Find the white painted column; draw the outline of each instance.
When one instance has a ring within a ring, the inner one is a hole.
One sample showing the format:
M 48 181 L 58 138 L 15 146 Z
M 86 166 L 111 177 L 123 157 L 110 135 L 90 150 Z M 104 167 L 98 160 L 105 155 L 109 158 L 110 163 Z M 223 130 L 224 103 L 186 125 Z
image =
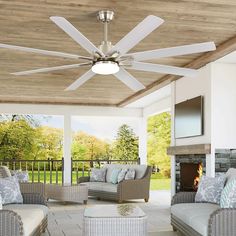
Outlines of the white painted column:
M 142 117 L 141 119 L 140 117 L 139 130 L 139 155 L 141 164 L 147 164 L 147 119 L 146 117 Z
M 71 183 L 71 148 L 72 138 L 71 121 L 71 116 L 69 115 L 64 115 L 64 144 L 63 148 L 64 164 L 64 183 L 69 184 L 67 183 Z
M 211 148 L 211 154 L 206 154 L 206 176 L 213 177 L 215 177 L 215 149 L 213 148 Z
M 174 120 L 175 114 L 175 103 L 176 99 L 175 90 L 175 82 L 172 82 L 171 85 L 171 146 L 175 146 L 175 136 L 174 132 L 175 128 Z M 176 164 L 175 156 L 170 156 L 171 160 L 171 197 L 172 195 L 173 197 L 176 192 L 176 171 L 175 162 Z

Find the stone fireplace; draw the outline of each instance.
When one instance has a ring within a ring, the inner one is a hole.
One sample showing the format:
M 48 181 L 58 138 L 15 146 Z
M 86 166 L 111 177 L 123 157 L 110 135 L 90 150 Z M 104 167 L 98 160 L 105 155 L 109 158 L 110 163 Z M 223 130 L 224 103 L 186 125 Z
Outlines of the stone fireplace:
M 205 175 L 207 171 L 206 161 L 207 155 L 209 156 L 211 153 L 211 144 L 199 144 L 197 145 L 175 146 L 168 148 L 168 154 L 175 157 L 174 161 L 175 168 L 175 172 L 174 176 L 175 180 L 175 192 L 184 191 L 196 191 L 197 189 L 199 179 L 201 175 Z M 214 169 L 216 175 L 219 173 L 224 173 L 230 168 L 236 168 L 236 149 L 216 149 L 214 154 L 215 158 Z

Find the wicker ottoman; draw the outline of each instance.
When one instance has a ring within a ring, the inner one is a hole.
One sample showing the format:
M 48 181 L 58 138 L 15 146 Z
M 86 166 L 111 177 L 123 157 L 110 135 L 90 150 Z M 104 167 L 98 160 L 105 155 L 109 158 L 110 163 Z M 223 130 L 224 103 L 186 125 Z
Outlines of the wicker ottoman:
M 83 231 L 83 236 L 147 236 L 147 217 L 145 213 L 138 207 L 133 205 L 123 204 L 118 205 L 98 205 L 87 207 L 84 212 Z
M 88 198 L 88 187 L 84 185 L 64 185 L 50 184 L 46 184 L 46 189 L 45 187 L 46 195 L 47 199 L 53 199 L 62 201 L 77 202 L 84 202 L 86 205 Z

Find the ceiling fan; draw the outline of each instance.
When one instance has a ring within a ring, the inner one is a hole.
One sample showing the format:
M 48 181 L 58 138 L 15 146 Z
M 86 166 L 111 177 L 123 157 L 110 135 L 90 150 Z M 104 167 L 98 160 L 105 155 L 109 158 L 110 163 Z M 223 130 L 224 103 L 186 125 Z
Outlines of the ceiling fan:
M 214 42 L 207 42 L 176 47 L 167 48 L 131 53 L 127 53 L 131 49 L 158 27 L 165 21 L 158 17 L 151 15 L 148 16 L 134 28 L 117 43 L 114 46 L 108 39 L 108 23 L 113 20 L 114 15 L 113 11 L 106 10 L 104 11 L 99 11 L 97 17 L 104 25 L 104 39 L 99 47 L 97 47 L 91 42 L 69 22 L 65 18 L 57 16 L 50 17 L 51 20 L 66 33 L 89 53 L 89 57 L 74 54 L 52 51 L 38 49 L 18 46 L 5 44 L 0 44 L 0 48 L 5 48 L 46 55 L 60 57 L 85 60 L 85 63 L 58 66 L 11 73 L 15 75 L 24 75 L 68 69 L 83 67 L 87 65 L 90 69 L 67 88 L 64 90 L 75 90 L 87 81 L 92 78 L 95 74 L 108 75 L 112 74 L 131 89 L 137 91 L 144 89 L 146 87 L 132 76 L 126 69 L 171 74 L 183 76 L 196 76 L 197 71 L 193 69 L 149 63 L 142 62 L 143 61 L 167 57 L 197 53 L 215 50 L 216 48 Z

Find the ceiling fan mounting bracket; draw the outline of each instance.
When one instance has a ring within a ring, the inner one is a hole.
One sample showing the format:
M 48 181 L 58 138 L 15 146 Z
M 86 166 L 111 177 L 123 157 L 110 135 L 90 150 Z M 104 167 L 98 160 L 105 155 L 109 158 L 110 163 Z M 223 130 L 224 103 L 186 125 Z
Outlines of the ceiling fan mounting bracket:
M 102 10 L 98 12 L 97 15 L 97 19 L 102 22 L 104 23 L 108 23 L 113 20 L 114 16 L 114 12 L 110 10 Z

